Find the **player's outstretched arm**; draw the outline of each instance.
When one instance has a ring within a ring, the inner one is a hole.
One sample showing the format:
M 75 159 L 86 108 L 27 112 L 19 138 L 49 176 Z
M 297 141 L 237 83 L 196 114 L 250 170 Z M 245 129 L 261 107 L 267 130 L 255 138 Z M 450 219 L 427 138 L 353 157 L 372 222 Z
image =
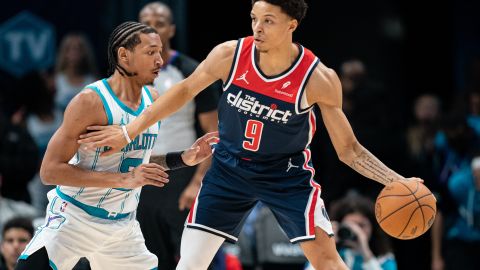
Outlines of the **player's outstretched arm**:
M 400 180 L 405 180 L 405 178 L 389 168 L 359 143 L 354 134 L 350 124 L 347 119 L 342 109 L 342 92 L 340 80 L 335 72 L 320 63 L 312 75 L 307 87 L 307 99 L 310 104 L 317 103 L 320 107 L 323 120 L 337 154 L 340 160 L 353 169 L 364 176 L 385 185 L 393 181 Z M 420 181 L 418 178 L 412 178 Z
M 137 118 L 126 126 L 129 137 L 133 139 L 150 126 L 170 115 L 175 112 L 192 99 L 201 91 L 214 82 L 220 79 L 225 80 L 228 76 L 229 71 L 232 63 L 236 46 L 236 41 L 231 41 L 219 45 L 213 49 L 207 57 L 196 69 L 189 77 L 176 84 L 160 97 Z M 109 146 L 111 149 L 103 154 L 107 155 L 120 150 L 128 143 L 120 126 L 93 126 L 88 128 L 91 132 L 80 136 L 79 143 L 90 143 L 94 147 Z
M 63 185 L 84 187 L 134 188 L 148 184 L 158 186 L 163 186 L 168 180 L 163 168 L 157 164 L 144 164 L 137 167 L 134 171 L 127 173 L 96 172 L 79 168 L 73 165 L 68 164 L 69 160 L 75 155 L 79 147 L 77 143 L 78 136 L 86 131 L 86 126 L 97 124 L 107 124 L 107 119 L 100 99 L 97 94 L 88 89 L 75 97 L 66 109 L 63 122 L 50 141 L 40 169 L 40 174 L 43 183 L 52 185 Z

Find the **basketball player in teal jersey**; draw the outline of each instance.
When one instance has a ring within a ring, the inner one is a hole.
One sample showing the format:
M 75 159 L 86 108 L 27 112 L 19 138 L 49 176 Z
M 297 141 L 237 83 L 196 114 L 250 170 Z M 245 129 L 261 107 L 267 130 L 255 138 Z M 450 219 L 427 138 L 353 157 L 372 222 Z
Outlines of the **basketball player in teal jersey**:
M 219 103 L 219 132 L 220 142 L 216 145 L 211 168 L 204 177 L 200 191 L 187 219 L 181 245 L 181 258 L 176 269 L 185 270 L 205 270 L 224 240 L 236 241 L 246 217 L 259 200 L 270 208 L 292 243 L 299 242 L 304 253 L 315 269 L 347 269 L 336 250 L 333 232 L 320 196 L 321 188 L 314 180 L 309 145 L 315 130 L 315 114 L 311 108 L 318 104 L 325 125 L 340 160 L 361 174 L 384 185 L 405 178 L 386 166 L 358 142 L 347 119 L 342 110 L 342 92 L 340 82 L 335 72 L 323 65 L 311 51 L 292 41 L 293 33 L 305 15 L 307 7 L 304 0 L 252 0 L 251 21 L 253 36 L 223 43 L 214 48 L 193 74 L 170 89 L 139 117 L 127 126 L 127 137 L 118 126 L 89 127 L 96 132 L 82 135 L 80 142 L 113 147 L 107 154 L 119 151 L 130 138 L 138 135 L 149 126 L 173 113 L 206 87 L 220 78 L 224 83 L 224 92 Z M 408 179 L 421 181 L 418 177 Z
M 211 155 L 210 142 L 215 139 L 216 133 L 209 133 L 196 141 L 191 148 L 182 153 L 170 153 L 165 156 L 151 157 L 163 166 L 148 161 L 157 136 L 160 124 L 154 123 L 136 137 L 119 153 L 105 157 L 101 156 L 105 148 L 90 149 L 77 143 L 77 137 L 86 130 L 87 126 L 95 124 L 126 125 L 140 115 L 157 97 L 154 90 L 144 86 L 152 83 L 158 73 L 163 62 L 161 58 L 162 43 L 156 31 L 148 26 L 135 22 L 127 22 L 117 27 L 111 35 L 109 42 L 109 57 L 111 77 L 91 84 L 75 97 L 66 109 L 64 121 L 49 143 L 42 165 L 40 173 L 44 183 L 58 186 L 48 194 L 49 200 L 45 224 L 38 229 L 35 235 L 22 254 L 16 269 L 71 269 L 82 256 L 89 260 L 92 269 L 156 269 L 158 263 L 156 256 L 149 252 L 145 246 L 143 237 L 135 215 L 142 186 L 151 185 L 162 187 L 168 182 L 167 175 L 164 170 L 173 169 L 187 165 L 195 165 Z

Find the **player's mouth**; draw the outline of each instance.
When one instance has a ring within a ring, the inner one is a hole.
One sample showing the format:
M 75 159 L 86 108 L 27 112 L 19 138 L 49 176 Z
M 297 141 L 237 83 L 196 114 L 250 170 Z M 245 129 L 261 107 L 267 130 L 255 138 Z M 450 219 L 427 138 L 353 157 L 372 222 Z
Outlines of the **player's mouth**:
M 254 38 L 254 42 L 255 44 L 259 44 L 265 42 L 263 40 L 258 38 Z
M 160 71 L 160 69 L 156 69 L 151 72 L 156 75 L 157 77 Z

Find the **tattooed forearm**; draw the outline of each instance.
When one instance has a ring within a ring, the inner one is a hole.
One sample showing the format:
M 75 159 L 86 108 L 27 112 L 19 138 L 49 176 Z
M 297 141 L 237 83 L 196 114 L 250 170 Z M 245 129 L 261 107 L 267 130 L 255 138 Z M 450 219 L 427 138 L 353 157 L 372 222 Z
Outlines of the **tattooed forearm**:
M 366 149 L 362 149 L 362 150 L 352 161 L 349 165 L 351 167 L 362 175 L 385 185 L 390 183 L 396 180 L 403 179 L 403 177 L 399 175 L 385 165 Z
M 156 156 L 151 156 L 150 161 L 150 162 L 155 163 L 163 167 L 167 170 L 169 170 L 169 167 L 167 166 L 166 159 L 166 155 L 160 155 Z

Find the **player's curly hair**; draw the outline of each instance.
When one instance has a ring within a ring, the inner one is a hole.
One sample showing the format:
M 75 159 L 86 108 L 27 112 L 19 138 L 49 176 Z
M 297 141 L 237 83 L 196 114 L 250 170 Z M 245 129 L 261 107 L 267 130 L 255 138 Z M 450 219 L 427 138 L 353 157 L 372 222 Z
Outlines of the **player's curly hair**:
M 119 65 L 117 53 L 119 48 L 123 47 L 131 51 L 135 48 L 135 46 L 141 43 L 139 35 L 141 33 L 147 34 L 152 33 L 158 33 L 155 29 L 144 24 L 139 23 L 137 22 L 129 21 L 121 24 L 114 29 L 110 36 L 108 44 L 108 53 L 109 71 L 109 75 L 113 74 L 117 70 L 124 76 L 134 76 L 135 74 L 129 72 Z
M 303 18 L 305 17 L 308 7 L 307 3 L 303 0 L 252 0 L 252 5 L 259 1 L 264 1 L 270 4 L 278 6 L 282 9 L 283 13 L 284 12 L 291 17 L 297 20 L 299 24 L 300 24 Z

